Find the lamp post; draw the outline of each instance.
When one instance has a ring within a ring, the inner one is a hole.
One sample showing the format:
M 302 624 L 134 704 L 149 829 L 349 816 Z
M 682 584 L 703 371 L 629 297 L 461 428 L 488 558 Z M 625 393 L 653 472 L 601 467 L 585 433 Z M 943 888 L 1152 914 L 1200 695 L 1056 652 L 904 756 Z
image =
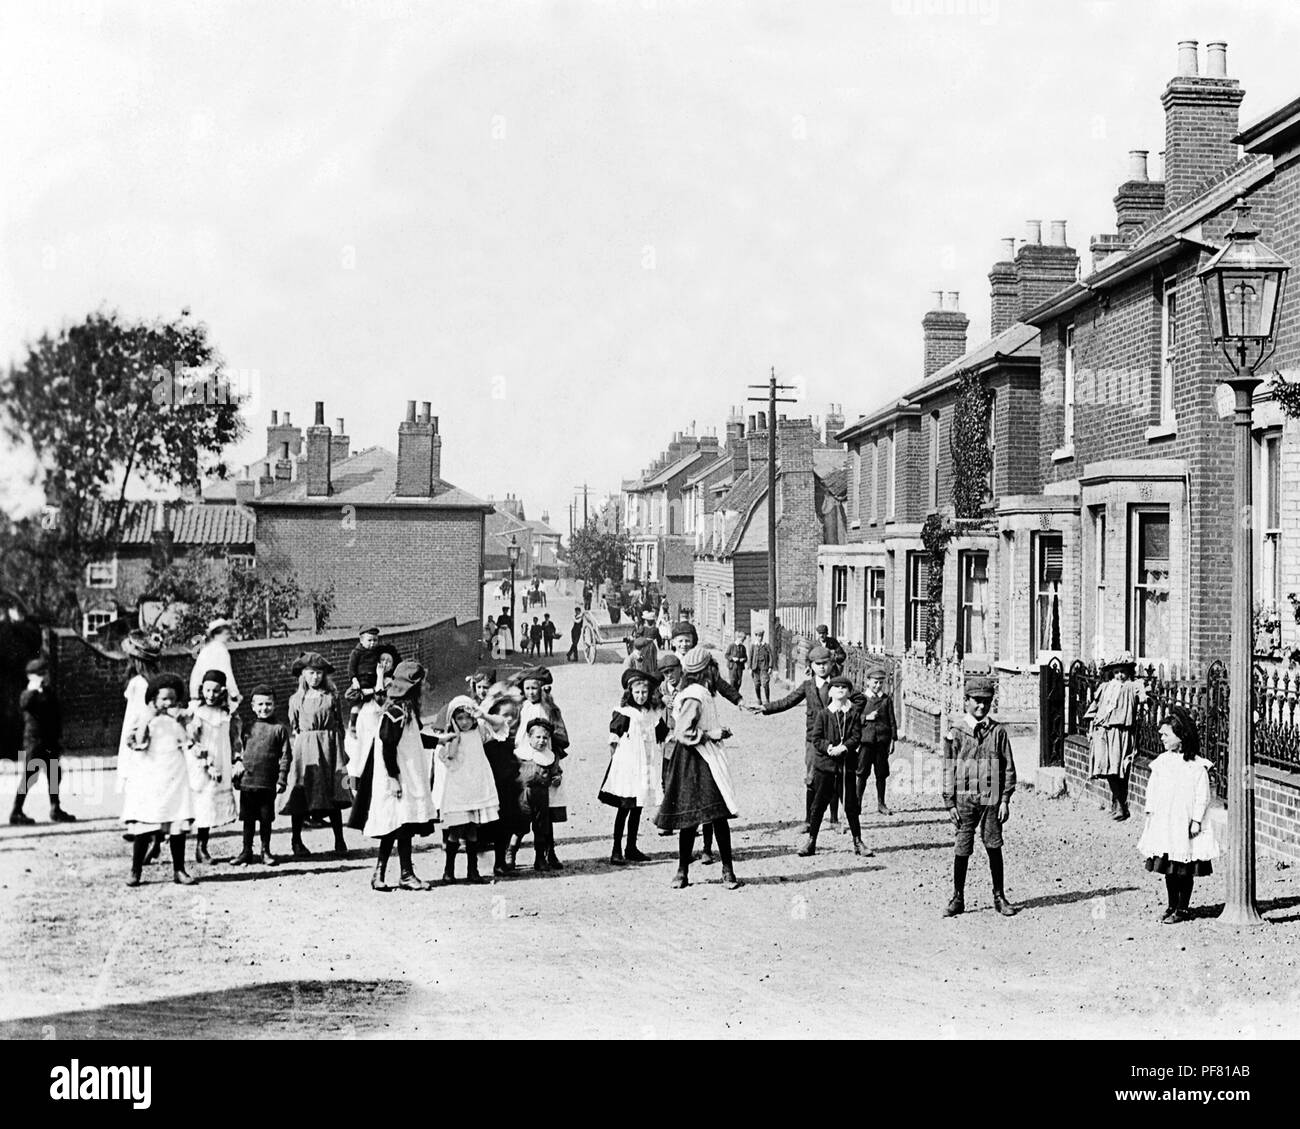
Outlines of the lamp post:
M 518 634 L 518 627 L 516 621 L 516 601 L 515 588 L 516 568 L 521 550 L 516 537 L 513 533 L 507 548 L 507 554 L 510 566 L 510 608 L 511 636 L 517 640 Z
M 1225 381 L 1234 393 L 1234 464 L 1235 494 L 1229 700 L 1229 746 L 1227 772 L 1229 856 L 1227 861 L 1225 906 L 1219 921 L 1236 926 L 1265 924 L 1256 904 L 1255 861 L 1253 649 L 1253 498 L 1251 436 L 1254 391 L 1261 382 L 1254 372 L 1273 352 L 1278 314 L 1290 265 L 1257 239 L 1260 231 L 1249 223 L 1249 206 L 1239 198 L 1233 227 L 1228 233 L 1228 243 L 1198 272 L 1213 342 L 1221 348 L 1233 375 Z

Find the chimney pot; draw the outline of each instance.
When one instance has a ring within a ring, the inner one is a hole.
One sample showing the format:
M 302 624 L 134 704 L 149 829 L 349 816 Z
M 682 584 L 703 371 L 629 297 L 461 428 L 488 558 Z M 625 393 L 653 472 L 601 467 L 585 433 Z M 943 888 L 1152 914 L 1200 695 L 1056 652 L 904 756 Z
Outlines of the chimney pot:
M 944 309 L 944 293 L 942 290 L 932 291 L 933 299 L 932 310 L 940 310 Z
M 1141 150 L 1131 150 L 1129 154 L 1129 181 L 1147 182 L 1149 178 L 1148 171 L 1148 161 L 1149 151 Z
M 1056 221 L 1051 221 L 1051 246 L 1062 247 L 1067 246 L 1067 237 L 1066 233 L 1067 221 L 1061 220 Z
M 1198 41 L 1194 40 L 1185 40 L 1178 43 L 1178 68 L 1177 75 L 1182 76 L 1196 76 L 1199 72 Z
M 433 416 L 429 418 L 435 434 L 438 434 L 439 428 L 439 417 Z
M 314 426 L 324 426 L 324 401 L 317 401 L 315 404 Z
M 283 425 L 287 427 L 291 425 L 290 412 L 286 410 L 284 413 Z
M 336 430 L 341 434 L 345 432 L 345 425 L 344 420 L 341 416 L 336 419 Z
M 1027 244 L 1040 245 L 1042 241 L 1042 222 L 1038 220 L 1030 220 L 1026 222 L 1026 235 L 1025 240 Z
M 1207 43 L 1207 73 L 1208 77 L 1226 78 L 1228 73 L 1226 58 L 1227 43 L 1222 41 Z
M 1005 237 L 1001 240 L 1002 252 L 1002 257 L 1001 261 L 1008 262 L 1014 261 L 1015 255 L 1015 237 Z
M 748 416 L 748 431 L 752 433 L 757 429 L 757 419 L 756 415 L 752 414 Z
M 278 411 L 273 409 L 271 413 L 270 425 L 273 427 L 278 426 Z
M 429 422 L 431 418 L 431 402 L 426 401 L 422 403 L 420 417 L 421 422 Z
M 416 422 L 416 401 L 408 401 L 406 411 L 406 422 L 411 423 Z
M 946 308 L 956 312 L 960 309 L 959 302 L 959 292 L 947 292 L 948 304 Z

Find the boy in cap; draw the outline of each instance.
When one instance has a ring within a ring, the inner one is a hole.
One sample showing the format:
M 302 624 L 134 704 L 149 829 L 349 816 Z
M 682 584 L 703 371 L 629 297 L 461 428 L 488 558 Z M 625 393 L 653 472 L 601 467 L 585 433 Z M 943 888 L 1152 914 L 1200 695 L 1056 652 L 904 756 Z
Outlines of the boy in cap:
M 744 672 L 748 659 L 744 632 L 738 630 L 735 634 L 734 641 L 728 648 L 724 657 L 727 664 L 730 681 L 734 689 L 739 692 L 742 685 Z
M 570 628 L 571 645 L 566 655 L 566 661 L 578 662 L 578 649 L 582 634 L 584 623 L 584 613 L 582 607 L 574 607 L 574 621 Z
M 837 675 L 841 672 L 847 657 L 843 647 L 835 637 L 830 635 L 828 626 L 824 624 L 816 626 L 816 644 L 827 649 L 831 654 L 831 676 Z
M 822 818 L 833 797 L 838 794 L 842 781 L 846 785 L 844 795 L 845 813 L 853 839 L 854 855 L 871 857 L 873 853 L 862 842 L 858 807 L 853 777 L 861 738 L 861 719 L 851 699 L 853 691 L 852 680 L 839 674 L 828 681 L 829 703 L 817 716 L 811 738 L 814 753 L 812 766 L 813 792 L 808 835 L 797 853 L 803 858 L 815 854 L 818 834 Z
M 794 691 L 775 702 L 770 702 L 762 707 L 762 715 L 768 716 L 784 712 L 801 704 L 806 706 L 805 749 L 805 781 L 806 789 L 804 834 L 810 834 L 814 799 L 814 782 L 813 767 L 815 754 L 813 735 L 818 716 L 830 703 L 829 681 L 832 676 L 832 653 L 824 647 L 816 645 L 809 654 L 810 676 Z
M 967 675 L 965 682 L 965 716 L 951 727 L 944 741 L 943 799 L 956 832 L 954 867 L 954 893 L 943 914 L 947 918 L 964 912 L 964 886 L 976 828 L 979 828 L 989 859 L 996 912 L 1004 916 L 1015 916 L 1016 910 L 1004 895 L 1004 882 L 1002 825 L 1009 819 L 1010 798 L 1016 787 L 1016 774 L 1009 737 L 1004 726 L 988 717 L 997 683 L 986 675 Z
M 760 708 L 770 702 L 770 680 L 773 663 L 772 647 L 765 641 L 765 631 L 760 629 L 755 632 L 754 642 L 749 651 L 749 666 L 754 684 L 757 701 Z
M 551 619 L 549 613 L 545 613 L 543 618 L 542 633 L 545 655 L 549 656 L 553 656 L 554 650 L 554 642 L 558 633 L 555 623 Z
M 235 761 L 233 775 L 240 794 L 240 815 L 243 827 L 243 849 L 231 864 L 243 866 L 254 862 L 253 845 L 255 832 L 260 832 L 261 851 L 260 860 L 264 865 L 275 866 L 279 862 L 271 852 L 271 835 L 275 812 L 275 797 L 286 790 L 292 759 L 292 745 L 288 728 L 274 720 L 275 694 L 272 685 L 264 683 L 253 688 L 250 697 L 254 720 L 243 733 L 242 749 Z
M 9 822 L 13 825 L 29 825 L 36 822 L 23 811 L 26 796 L 38 769 L 44 767 L 50 806 L 50 817 L 53 822 L 74 822 L 76 817 L 62 809 L 59 797 L 59 778 L 61 747 L 62 721 L 60 705 L 49 683 L 49 668 L 45 658 L 39 657 L 26 663 L 27 686 L 19 696 L 19 706 L 23 719 L 23 761 Z
M 886 785 L 889 773 L 889 758 L 897 738 L 897 723 L 892 698 L 883 691 L 887 673 L 885 667 L 879 663 L 873 663 L 867 667 L 865 679 L 865 692 L 859 703 L 862 726 L 862 735 L 855 781 L 846 776 L 844 789 L 856 788 L 858 807 L 862 808 L 868 779 L 874 770 L 878 799 L 878 814 L 889 816 L 893 814 L 885 802 Z

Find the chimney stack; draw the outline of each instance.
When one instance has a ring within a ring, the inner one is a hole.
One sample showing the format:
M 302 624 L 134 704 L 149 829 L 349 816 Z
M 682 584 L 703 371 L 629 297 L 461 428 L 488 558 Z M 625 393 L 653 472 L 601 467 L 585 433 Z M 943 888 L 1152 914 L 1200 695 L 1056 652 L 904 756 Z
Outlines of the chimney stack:
M 835 435 L 845 428 L 845 420 L 842 404 L 830 403 L 824 419 L 823 445 L 829 447 L 836 445 Z
M 739 408 L 734 408 L 729 415 L 726 427 L 726 444 L 728 451 L 734 455 L 737 446 L 742 444 L 745 433 L 745 425 L 742 412 Z
M 273 409 L 271 412 L 270 426 L 275 428 L 278 424 L 278 411 Z
M 1120 185 L 1114 200 L 1116 211 L 1118 236 L 1126 243 L 1131 242 L 1143 228 L 1153 222 L 1163 213 L 1165 205 L 1165 183 L 1149 180 L 1148 163 L 1149 150 L 1134 150 L 1129 152 L 1129 179 Z
M 246 505 L 253 500 L 257 492 L 257 483 L 246 474 L 235 481 L 235 499 L 237 504 Z
M 396 496 L 411 498 L 431 498 L 437 475 L 435 471 L 435 432 L 430 417 L 432 403 L 424 402 L 422 414 L 417 417 L 415 401 L 407 401 L 406 419 L 399 424 Z
M 289 411 L 284 411 L 282 420 L 278 411 L 272 410 L 271 420 L 267 430 L 267 443 L 266 452 L 268 457 L 278 457 L 282 444 L 287 441 L 290 445 L 290 457 L 295 458 L 301 453 L 303 439 L 302 430 L 292 425 Z
M 291 445 L 288 440 L 283 440 L 280 445 L 279 456 L 275 466 L 275 480 L 280 481 L 292 481 L 294 466 L 290 451 Z
M 1018 307 L 1017 276 L 1015 262 L 1015 237 L 1002 238 L 1001 259 L 994 263 L 989 275 L 991 302 L 990 335 L 995 337 L 1011 326 L 1017 319 Z
M 1232 140 L 1239 130 L 1239 108 L 1245 94 L 1238 81 L 1227 77 L 1226 44 L 1218 41 L 1207 46 L 1207 74 L 1198 74 L 1196 41 L 1180 41 L 1178 74 L 1170 81 L 1161 99 L 1166 115 L 1165 179 L 1167 207 L 1174 208 L 1190 199 L 1212 178 L 1238 161 L 1238 148 Z
M 350 438 L 347 436 L 344 419 L 340 416 L 336 421 L 335 430 L 331 437 L 331 463 L 337 463 L 346 460 L 350 453 Z
M 331 430 L 324 422 L 324 402 L 316 401 L 314 423 L 307 432 L 306 477 L 306 493 L 309 498 L 328 497 L 331 492 Z
M 1038 232 L 1040 237 L 1026 242 L 1017 253 L 1015 265 L 1017 277 L 1018 305 L 1017 320 L 1022 320 L 1027 313 L 1075 281 L 1078 273 L 1079 260 L 1076 251 L 1068 245 L 1065 221 L 1054 221 L 1052 227 L 1053 242 L 1049 245 L 1041 244 L 1041 221 L 1028 221 L 1027 228 L 1031 233 Z
M 968 317 L 958 309 L 958 294 L 950 291 L 945 302 L 944 291 L 934 291 L 935 305 L 923 318 L 923 367 L 925 380 L 966 353 L 967 330 L 969 323 Z

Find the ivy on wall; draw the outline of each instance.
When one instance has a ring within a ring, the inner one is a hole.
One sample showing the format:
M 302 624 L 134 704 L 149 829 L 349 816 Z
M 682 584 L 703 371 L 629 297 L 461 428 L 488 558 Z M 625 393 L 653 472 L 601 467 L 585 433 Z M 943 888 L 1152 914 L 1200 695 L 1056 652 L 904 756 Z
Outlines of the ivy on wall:
M 938 658 L 942 639 L 943 615 L 943 586 L 944 564 L 948 546 L 956 531 L 941 513 L 932 513 L 927 518 L 921 530 L 921 539 L 929 558 L 929 567 L 927 593 L 927 619 L 925 646 L 927 658 Z
M 967 369 L 960 376 L 950 432 L 950 445 L 953 467 L 953 500 L 956 517 L 963 519 L 980 518 L 985 503 L 991 498 L 992 453 L 989 443 L 988 429 L 993 396 L 982 375 Z

